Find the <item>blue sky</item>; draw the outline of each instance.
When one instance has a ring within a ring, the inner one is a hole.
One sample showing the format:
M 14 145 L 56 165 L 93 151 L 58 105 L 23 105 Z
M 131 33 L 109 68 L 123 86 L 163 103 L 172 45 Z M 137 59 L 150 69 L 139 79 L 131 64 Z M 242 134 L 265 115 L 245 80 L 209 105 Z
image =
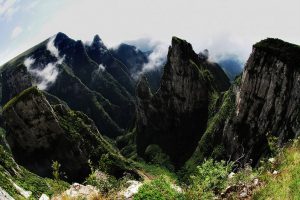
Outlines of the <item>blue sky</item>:
M 108 46 L 113 47 L 123 41 L 139 40 L 141 45 L 145 43 L 169 45 L 172 36 L 175 35 L 183 38 L 192 43 L 197 52 L 207 47 L 213 56 L 217 58 L 227 54 L 236 54 L 243 60 L 248 58 L 252 44 L 267 37 L 277 37 L 293 43 L 300 44 L 300 0 L 294 0 L 205 0 L 87 0 L 0 0 L 0 65 L 38 43 L 60 31 L 65 33 L 74 39 L 91 40 L 94 34 L 98 34 Z

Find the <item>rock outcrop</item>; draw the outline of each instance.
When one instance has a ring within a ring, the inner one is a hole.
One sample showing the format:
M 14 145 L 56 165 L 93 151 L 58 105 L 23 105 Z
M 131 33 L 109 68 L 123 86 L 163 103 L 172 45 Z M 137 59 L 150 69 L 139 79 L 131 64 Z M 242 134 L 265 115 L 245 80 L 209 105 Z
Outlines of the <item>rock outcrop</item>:
M 98 162 L 102 154 L 108 154 L 111 160 L 116 161 L 117 165 L 112 165 L 111 169 L 112 174 L 117 173 L 122 173 L 125 169 L 126 164 L 114 149 L 101 135 L 98 131 L 92 120 L 82 113 L 70 110 L 61 104 L 51 106 L 41 91 L 32 86 L 13 98 L 4 106 L 3 111 L 7 133 L 6 137 L 16 161 L 31 171 L 41 176 L 51 176 L 52 170 L 51 166 L 54 161 L 58 161 L 61 165 L 61 170 L 65 172 L 68 180 L 81 180 L 90 173 L 89 160 L 93 162 Z
M 6 70 L 1 74 L 2 92 L 1 104 L 3 105 L 13 97 L 21 92 L 26 89 L 32 86 L 32 80 L 31 76 L 24 65 L 18 65 L 17 67 L 13 69 L 9 69 L 9 68 Z
M 300 132 L 300 47 L 283 41 L 278 39 L 266 39 L 254 45 L 252 53 L 245 66 L 241 81 L 240 89 L 239 89 L 236 102 L 236 114 L 224 128 L 224 142 L 228 157 L 235 159 L 241 158 L 245 161 L 252 160 L 254 165 L 262 155 L 268 151 L 268 145 L 267 136 L 277 136 L 281 143 L 298 136 Z
M 191 155 L 195 149 L 200 138 L 205 130 L 208 117 L 208 108 L 210 92 L 214 91 L 213 77 L 208 69 L 193 50 L 191 45 L 185 41 L 173 36 L 172 45 L 169 49 L 167 62 L 165 66 L 160 88 L 156 94 L 152 95 L 144 76 L 140 81 L 137 88 L 138 103 L 137 120 L 137 150 L 139 155 L 144 157 L 145 151 L 149 145 L 156 144 L 161 148 L 163 152 L 170 156 L 171 161 L 177 166 L 181 166 Z

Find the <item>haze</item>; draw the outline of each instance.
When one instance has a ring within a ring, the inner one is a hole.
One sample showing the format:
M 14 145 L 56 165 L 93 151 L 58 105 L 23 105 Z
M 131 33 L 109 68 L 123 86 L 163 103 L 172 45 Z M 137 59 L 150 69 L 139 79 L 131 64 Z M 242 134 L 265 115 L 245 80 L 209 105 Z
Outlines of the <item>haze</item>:
M 143 50 L 157 44 L 168 46 L 173 35 L 183 38 L 191 43 L 197 52 L 205 48 L 209 49 L 213 59 L 228 55 L 236 55 L 245 62 L 251 51 L 252 44 L 262 39 L 269 37 L 279 38 L 293 43 L 300 44 L 300 10 L 300 0 L 287 0 L 283 1 L 277 0 L 244 0 L 212 0 L 208 1 L 196 0 L 97 0 L 0 0 L 0 65 L 6 62 L 29 48 L 59 32 L 63 32 L 75 39 L 80 39 L 84 41 L 90 41 L 95 34 L 99 35 L 107 46 L 113 47 L 125 41 L 136 45 Z

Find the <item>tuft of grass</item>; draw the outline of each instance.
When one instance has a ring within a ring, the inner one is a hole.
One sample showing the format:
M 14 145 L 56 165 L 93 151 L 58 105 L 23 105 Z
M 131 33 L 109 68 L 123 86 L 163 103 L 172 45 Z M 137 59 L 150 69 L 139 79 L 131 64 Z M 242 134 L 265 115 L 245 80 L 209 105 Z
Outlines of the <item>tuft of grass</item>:
M 134 200 L 162 200 L 183 199 L 183 198 L 182 194 L 177 191 L 176 190 L 167 179 L 163 177 L 159 177 L 159 178 L 153 180 L 147 183 L 145 183 L 139 188 L 138 193 L 134 195 Z
M 300 189 L 299 191 L 300 185 L 300 144 L 297 138 L 294 143 L 289 146 L 281 151 L 276 158 L 277 162 L 273 165 L 273 170 L 277 170 L 280 174 L 274 175 L 269 169 L 263 172 L 260 177 L 264 182 L 265 186 L 258 190 L 254 195 L 253 199 L 260 200 L 266 200 L 270 199 L 274 200 L 291 199 L 293 200 L 300 199 Z
M 32 93 L 38 95 L 39 95 L 43 94 L 37 89 L 38 88 L 34 86 L 29 88 L 28 88 L 23 91 L 14 97 L 6 103 L 3 107 L 3 111 L 4 111 L 19 101 L 23 99 L 21 98 L 25 98 L 28 96 L 26 95 Z
M 190 177 L 190 182 L 191 182 L 187 189 L 185 193 L 185 199 L 211 199 L 215 198 L 216 194 L 220 193 L 228 184 L 228 180 L 227 178 L 232 169 L 232 163 L 227 164 L 224 160 L 219 162 L 210 159 L 205 161 L 201 165 L 197 166 L 196 172 Z

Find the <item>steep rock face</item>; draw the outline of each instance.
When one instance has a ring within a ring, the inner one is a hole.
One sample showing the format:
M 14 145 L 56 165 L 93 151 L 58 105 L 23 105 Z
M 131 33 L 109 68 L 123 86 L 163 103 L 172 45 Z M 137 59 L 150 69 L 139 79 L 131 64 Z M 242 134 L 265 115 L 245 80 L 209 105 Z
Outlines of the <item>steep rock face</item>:
M 137 142 L 137 150 L 139 155 L 144 156 L 145 150 L 149 145 L 154 144 L 159 145 L 163 152 L 170 156 L 171 161 L 177 166 L 181 166 L 191 155 L 195 149 L 198 141 L 205 130 L 208 114 L 208 106 L 209 92 L 213 89 L 210 81 L 211 77 L 210 72 L 202 66 L 197 54 L 193 50 L 191 45 L 185 41 L 173 36 L 172 45 L 169 50 L 167 62 L 165 66 L 160 88 L 156 94 L 152 95 L 145 78 L 140 79 L 137 90 L 138 99 L 137 134 L 136 138 Z
M 287 43 L 278 39 L 266 39 L 254 45 L 253 51 L 245 67 L 243 74 L 239 93 L 236 104 L 236 116 L 232 119 L 232 123 L 228 123 L 224 130 L 224 140 L 228 156 L 234 159 L 241 157 L 246 161 L 252 158 L 254 165 L 262 154 L 268 150 L 267 136 L 274 136 L 279 137 L 280 143 L 299 135 L 300 131 L 300 61 L 300 46 Z
M 26 67 L 23 64 L 19 65 L 14 69 L 8 69 L 2 72 L 1 76 L 2 90 L 2 97 L 1 102 L 2 106 L 4 104 L 14 96 L 18 94 L 25 89 L 26 89 L 32 86 L 32 80 L 30 75 L 27 71 Z
M 117 156 L 118 153 L 111 147 L 109 143 L 104 140 L 94 124 L 87 116 L 79 112 L 69 110 L 61 104 L 51 106 L 42 93 L 33 87 L 27 89 L 9 101 L 4 107 L 3 113 L 7 132 L 6 137 L 16 161 L 30 170 L 41 176 L 51 176 L 52 171 L 51 166 L 53 161 L 57 161 L 62 165 L 62 170 L 66 173 L 68 180 L 73 180 L 80 181 L 90 172 L 89 163 L 89 159 L 94 162 L 98 161 L 102 154 L 109 154 L 113 160 L 118 160 L 119 165 L 113 165 L 113 173 L 117 171 L 125 170 L 125 165 L 121 158 Z

